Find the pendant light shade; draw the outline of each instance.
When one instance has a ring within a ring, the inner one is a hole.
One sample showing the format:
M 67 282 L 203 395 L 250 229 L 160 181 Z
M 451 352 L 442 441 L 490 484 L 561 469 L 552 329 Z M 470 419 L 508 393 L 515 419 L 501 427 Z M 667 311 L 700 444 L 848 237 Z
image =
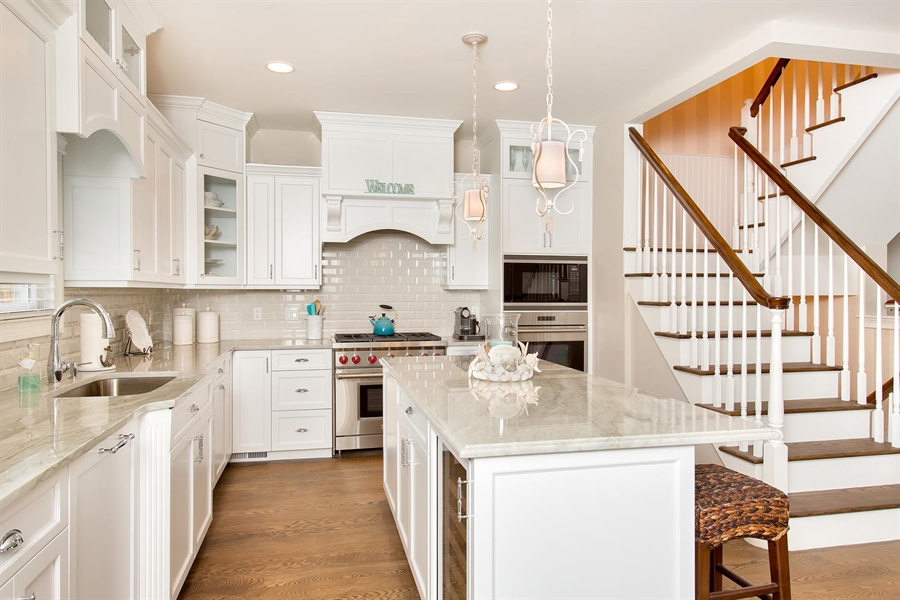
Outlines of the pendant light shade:
M 489 187 L 486 181 L 478 172 L 477 131 L 477 73 L 476 68 L 478 57 L 478 45 L 487 42 L 487 36 L 480 33 L 470 33 L 463 36 L 463 42 L 472 47 L 473 57 L 472 67 L 473 125 L 472 153 L 473 159 L 472 173 L 454 184 L 454 200 L 459 199 L 456 209 L 460 224 L 459 229 L 459 238 L 464 239 L 472 237 L 474 241 L 482 240 L 485 234 L 484 226 L 487 216 L 487 207 L 489 191 Z M 462 197 L 457 196 L 457 190 Z
M 579 167 L 569 154 L 569 147 L 575 137 L 580 136 L 580 147 L 577 155 L 579 164 L 583 159 L 583 144 L 588 139 L 586 131 L 580 130 L 571 131 L 566 123 L 552 116 L 553 95 L 552 86 L 553 79 L 552 38 L 552 0 L 547 1 L 547 54 L 546 58 L 547 74 L 547 116 L 539 122 L 531 126 L 533 161 L 532 185 L 540 194 L 535 209 L 540 218 L 555 210 L 560 215 L 570 214 L 574 209 L 574 204 L 566 210 L 562 210 L 558 204 L 559 196 L 573 186 L 578 180 L 580 173 Z M 567 164 L 571 164 L 574 171 L 571 181 L 567 181 Z M 548 217 L 547 232 L 552 226 L 552 221 Z M 565 134 L 554 136 L 554 127 L 558 134 L 563 129 Z

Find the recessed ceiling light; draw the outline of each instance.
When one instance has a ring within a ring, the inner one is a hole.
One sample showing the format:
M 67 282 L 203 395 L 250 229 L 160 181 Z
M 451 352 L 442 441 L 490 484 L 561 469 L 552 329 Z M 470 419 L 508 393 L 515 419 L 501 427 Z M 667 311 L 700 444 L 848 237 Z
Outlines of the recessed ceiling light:
M 294 66 L 288 63 L 280 61 L 271 61 L 266 64 L 266 68 L 274 73 L 285 74 L 293 72 L 295 70 Z
M 519 87 L 519 83 L 512 81 L 499 81 L 493 85 L 495 90 L 503 92 L 516 91 Z

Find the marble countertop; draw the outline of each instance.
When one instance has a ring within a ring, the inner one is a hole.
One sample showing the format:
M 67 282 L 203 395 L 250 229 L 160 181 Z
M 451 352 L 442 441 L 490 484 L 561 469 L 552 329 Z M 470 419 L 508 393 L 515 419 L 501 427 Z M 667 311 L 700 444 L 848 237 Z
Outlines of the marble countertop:
M 542 371 L 526 382 L 494 383 L 468 379 L 465 366 L 470 359 L 461 357 L 400 357 L 382 361 L 386 375 L 391 375 L 426 417 L 443 442 L 462 458 L 469 458 L 646 447 L 657 447 L 777 439 L 780 433 L 753 420 L 726 416 L 675 399 L 661 397 L 597 376 L 593 376 L 544 361 L 538 364 Z
M 148 411 L 173 408 L 181 396 L 208 374 L 210 365 L 224 354 L 237 350 L 331 349 L 331 340 L 309 341 L 304 339 L 286 340 L 223 341 L 215 344 L 195 344 L 186 346 L 158 345 L 150 356 L 116 356 L 116 371 L 96 372 L 80 371 L 76 382 L 72 383 L 67 372 L 60 384 L 51 387 L 44 381 L 40 392 L 20 394 L 14 389 L 0 392 L 0 512 L 51 476 L 127 424 L 129 420 Z M 62 398 L 67 390 L 95 379 L 124 373 L 163 375 L 170 374 L 176 376 L 172 381 L 149 393 L 116 397 Z

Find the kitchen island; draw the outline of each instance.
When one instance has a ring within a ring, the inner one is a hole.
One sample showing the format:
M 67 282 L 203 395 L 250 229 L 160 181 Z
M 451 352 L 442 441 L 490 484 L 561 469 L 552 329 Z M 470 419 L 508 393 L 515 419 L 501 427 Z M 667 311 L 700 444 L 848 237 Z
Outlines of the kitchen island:
M 693 490 L 694 444 L 778 439 L 778 433 L 751 419 L 733 418 L 550 363 L 539 363 L 542 371 L 526 382 L 490 383 L 467 378 L 467 359 L 460 357 L 417 357 L 384 359 L 384 488 L 422 598 L 553 598 L 694 598 L 694 535 Z

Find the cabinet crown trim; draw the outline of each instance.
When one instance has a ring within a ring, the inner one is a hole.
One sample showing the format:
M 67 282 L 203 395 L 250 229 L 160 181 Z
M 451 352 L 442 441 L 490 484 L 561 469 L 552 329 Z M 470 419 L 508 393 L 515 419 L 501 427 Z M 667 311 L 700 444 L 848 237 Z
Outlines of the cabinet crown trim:
M 463 122 L 459 120 L 439 119 L 430 118 L 390 116 L 320 111 L 313 111 L 314 119 L 314 133 L 318 139 L 322 140 L 323 129 L 330 131 L 338 131 L 399 134 L 405 130 L 420 136 L 426 136 L 445 137 L 448 133 L 453 134 Z
M 251 175 L 272 176 L 300 176 L 321 177 L 321 167 L 282 165 L 265 164 L 261 163 L 247 163 L 245 167 L 245 174 L 249 176 Z

